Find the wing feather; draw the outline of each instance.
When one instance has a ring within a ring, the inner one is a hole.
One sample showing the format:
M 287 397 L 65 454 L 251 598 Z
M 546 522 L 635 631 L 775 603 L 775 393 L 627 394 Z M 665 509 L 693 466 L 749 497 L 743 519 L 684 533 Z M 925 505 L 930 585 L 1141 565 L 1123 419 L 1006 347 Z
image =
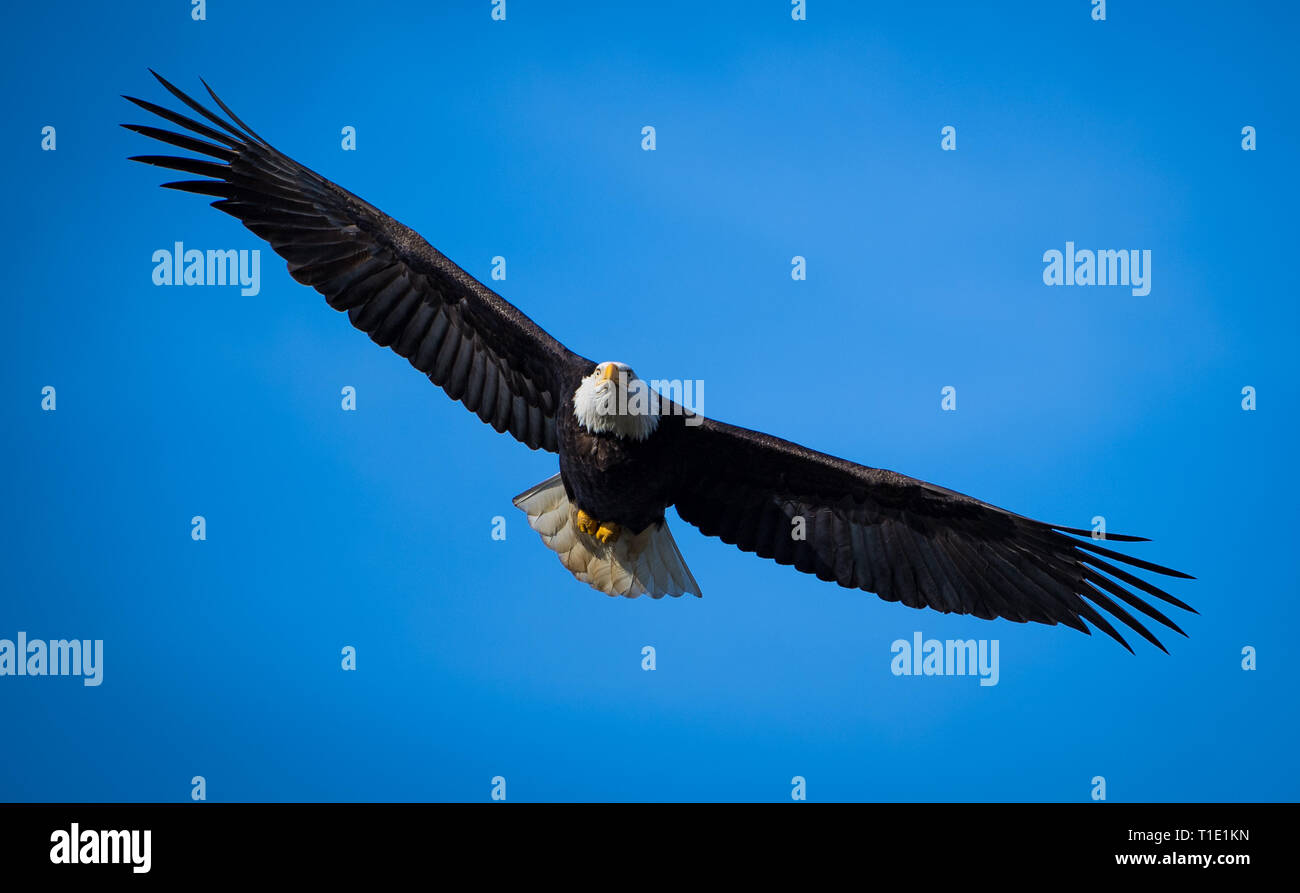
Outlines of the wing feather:
M 282 255 L 293 278 L 318 290 L 335 310 L 347 311 L 350 321 L 379 345 L 391 348 L 498 431 L 506 431 L 531 448 L 557 449 L 554 418 L 564 392 L 593 364 L 564 347 L 515 307 L 463 271 L 414 232 L 361 199 L 279 152 L 234 114 L 204 82 L 223 117 L 154 73 L 163 87 L 203 121 L 135 97 L 124 98 L 182 129 L 182 133 L 147 125 L 123 124 L 133 132 L 205 157 L 138 155 L 131 160 L 209 179 L 166 182 L 168 188 L 214 197 L 213 206 L 237 219 Z
M 688 522 L 743 549 L 846 587 L 874 592 L 884 599 L 945 612 L 1065 626 L 1087 633 L 1091 624 L 1131 650 L 1126 640 L 1100 610 L 1164 651 L 1162 643 L 1130 609 L 1182 635 L 1184 630 L 1141 596 L 1150 596 L 1189 611 L 1194 609 L 1164 590 L 1124 569 L 1120 564 L 1167 576 L 1191 579 L 1186 574 L 1100 546 L 1086 531 L 1033 520 L 947 489 L 889 471 L 862 466 L 757 432 L 705 419 L 698 425 L 674 425 L 680 473 L 673 498 L 679 514 Z M 807 539 L 795 539 L 790 521 L 803 516 Z M 1142 542 L 1141 537 L 1107 534 L 1107 541 Z

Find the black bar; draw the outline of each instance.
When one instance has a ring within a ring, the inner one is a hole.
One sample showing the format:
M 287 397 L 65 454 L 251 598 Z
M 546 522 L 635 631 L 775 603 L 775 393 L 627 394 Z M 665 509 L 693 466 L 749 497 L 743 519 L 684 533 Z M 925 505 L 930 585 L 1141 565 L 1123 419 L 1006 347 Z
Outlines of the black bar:
M 570 861 L 584 873 L 606 864 L 609 879 L 688 870 L 701 859 L 742 872 L 803 865 L 810 871 L 850 865 L 864 878 L 879 868 L 923 872 L 925 878 L 970 872 L 976 877 L 1070 877 L 1073 872 L 1181 878 L 1192 872 L 1227 881 L 1258 866 L 1287 867 L 1282 850 L 1298 817 L 1295 804 L 955 804 L 561 805 L 498 803 L 460 804 L 202 804 L 17 804 L 0 806 L 0 868 L 7 878 L 26 873 L 83 880 L 155 877 L 178 881 L 314 876 L 332 880 L 351 875 L 373 878 L 429 870 L 434 866 L 478 866 L 483 872 L 536 871 L 540 880 Z M 57 863 L 60 831 L 70 838 L 74 822 L 83 846 L 122 845 L 119 864 Z M 122 836 L 85 838 L 87 832 L 149 830 L 149 871 L 141 872 L 143 853 L 125 849 Z M 1132 864 L 1131 859 L 1153 857 L 1155 864 Z

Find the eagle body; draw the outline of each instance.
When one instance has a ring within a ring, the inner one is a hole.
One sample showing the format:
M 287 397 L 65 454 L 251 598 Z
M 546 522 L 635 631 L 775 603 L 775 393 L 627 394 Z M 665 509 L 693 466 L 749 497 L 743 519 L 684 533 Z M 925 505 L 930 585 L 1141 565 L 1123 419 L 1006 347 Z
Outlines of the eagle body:
M 598 363 L 561 404 L 556 415 L 556 438 L 560 474 L 514 499 L 545 543 L 577 578 L 608 594 L 627 597 L 702 594 L 668 529 L 664 510 L 672 504 L 679 474 L 673 461 L 676 425 L 648 405 L 638 407 L 628 392 L 649 390 L 624 363 Z
M 648 410 L 620 399 L 645 386 L 623 362 L 595 363 L 569 349 L 500 295 L 465 272 L 413 230 L 281 152 L 244 123 L 207 87 L 220 115 L 155 74 L 159 82 L 190 114 L 130 96 L 126 99 L 177 128 L 125 124 L 133 132 L 191 154 L 134 156 L 132 160 L 193 176 L 163 186 L 211 197 L 213 207 L 234 217 L 283 257 L 291 277 L 315 290 L 377 344 L 391 349 L 499 433 L 558 455 L 558 473 L 514 498 L 530 525 L 577 579 L 613 596 L 701 594 L 668 528 L 667 507 L 702 533 L 806 574 L 915 608 L 1100 631 L 1132 650 L 1108 616 L 1164 651 L 1146 624 L 1153 622 L 1185 635 L 1158 603 L 1195 613 L 1191 607 L 1133 570 L 1188 580 L 1188 575 L 1109 548 L 1109 541 L 1136 543 L 1144 538 L 1078 529 L 1039 521 L 925 481 L 831 456 L 770 435 L 699 416 L 688 420 L 673 403 L 652 401 Z
M 572 410 L 572 395 L 557 413 L 557 438 L 560 473 L 569 497 L 578 508 L 603 521 L 612 521 L 633 532 L 640 532 L 651 524 L 664 523 L 666 509 L 672 504 L 675 479 L 671 462 L 671 428 L 662 424 L 643 441 L 622 437 L 610 431 L 592 432 L 581 425 Z

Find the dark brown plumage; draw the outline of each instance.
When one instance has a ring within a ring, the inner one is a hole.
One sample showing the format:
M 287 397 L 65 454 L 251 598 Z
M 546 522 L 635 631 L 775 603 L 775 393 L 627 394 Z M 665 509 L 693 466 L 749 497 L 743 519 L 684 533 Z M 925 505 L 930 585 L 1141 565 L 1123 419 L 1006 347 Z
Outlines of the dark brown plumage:
M 209 90 L 211 97 L 232 121 L 226 122 L 154 72 L 168 91 L 221 130 L 141 99 L 123 98 L 206 139 L 140 125 L 122 125 L 154 139 L 215 158 L 217 162 L 173 156 L 142 155 L 132 160 L 211 178 L 164 183 L 165 187 L 219 198 L 212 206 L 238 219 L 288 261 L 288 272 L 301 284 L 312 286 L 378 344 L 394 350 L 499 432 L 507 432 L 532 449 L 556 450 L 554 419 L 562 382 L 593 364 L 569 351 L 508 302 L 473 278 L 415 233 L 366 202 L 275 150 L 239 119 Z
M 1085 619 L 1128 647 L 1123 638 L 1089 600 L 1162 649 L 1160 642 L 1124 608 L 1124 604 L 1180 633 L 1184 632 L 1164 614 L 1104 574 L 1185 610 L 1194 610 L 1180 600 L 1118 566 L 1115 561 L 1169 576 L 1190 578 L 1185 574 L 1115 552 L 1090 539 L 1089 532 L 1035 521 L 950 490 L 889 471 L 862 466 L 753 431 L 707 419 L 698 427 L 680 426 L 679 476 L 673 499 L 680 516 L 709 535 L 839 585 L 874 592 L 886 600 L 953 613 L 1053 624 L 1059 622 L 1088 633 Z M 795 516 L 803 517 L 806 540 L 790 536 Z M 1143 538 L 1110 534 L 1106 539 L 1133 542 Z

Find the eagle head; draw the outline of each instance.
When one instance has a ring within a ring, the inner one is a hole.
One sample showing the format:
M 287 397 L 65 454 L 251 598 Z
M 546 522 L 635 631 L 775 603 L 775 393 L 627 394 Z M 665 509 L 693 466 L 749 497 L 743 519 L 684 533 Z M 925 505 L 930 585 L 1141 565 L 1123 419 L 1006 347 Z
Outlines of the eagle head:
M 609 433 L 624 439 L 644 440 L 655 431 L 659 422 L 659 396 L 624 363 L 613 361 L 598 363 L 594 370 L 581 381 L 574 395 L 574 415 L 580 425 L 591 433 Z

